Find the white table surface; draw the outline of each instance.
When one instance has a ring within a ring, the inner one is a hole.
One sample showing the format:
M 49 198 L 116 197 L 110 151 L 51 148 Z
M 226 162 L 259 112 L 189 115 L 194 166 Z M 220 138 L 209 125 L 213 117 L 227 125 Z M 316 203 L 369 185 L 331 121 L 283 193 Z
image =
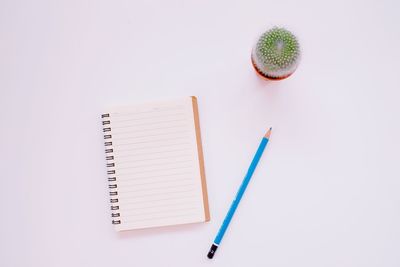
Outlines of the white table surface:
M 400 2 L 396 1 L 146 1 L 80 1 L 30 1 L 1 0 L 0 5 L 0 115 L 1 126 L 0 266 L 175 266 L 302 266 L 307 267 L 352 266 L 400 266 L 400 104 L 399 68 L 400 56 Z M 198 95 L 212 221 L 203 224 L 116 233 L 111 226 L 102 135 L 99 116 L 106 106 L 172 98 L 190 95 Z M 286 26 L 298 36 L 302 46 L 302 61 L 294 76 L 280 82 L 265 82 L 256 75 L 250 64 L 250 52 L 257 35 L 272 25 Z M 264 132 L 270 126 L 275 127 L 270 143 L 214 259 L 208 261 L 206 254 Z

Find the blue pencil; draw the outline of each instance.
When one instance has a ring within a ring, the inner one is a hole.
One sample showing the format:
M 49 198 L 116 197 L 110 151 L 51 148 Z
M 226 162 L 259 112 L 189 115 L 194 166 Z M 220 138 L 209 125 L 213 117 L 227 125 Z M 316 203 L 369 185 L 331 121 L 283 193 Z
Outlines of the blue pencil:
M 207 257 L 212 259 L 224 235 L 235 212 L 246 189 L 256 168 L 258 163 L 269 140 L 271 133 L 272 127 L 267 132 L 262 139 L 260 144 L 254 157 L 238 191 L 220 228 L 208 253 Z

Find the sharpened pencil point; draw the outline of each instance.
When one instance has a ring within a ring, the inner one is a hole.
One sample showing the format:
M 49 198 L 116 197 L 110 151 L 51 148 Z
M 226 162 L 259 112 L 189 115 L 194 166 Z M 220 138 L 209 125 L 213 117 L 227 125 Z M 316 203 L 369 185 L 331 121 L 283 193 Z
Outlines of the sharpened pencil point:
M 272 128 L 271 126 L 264 136 L 265 138 L 269 139 L 271 134 Z

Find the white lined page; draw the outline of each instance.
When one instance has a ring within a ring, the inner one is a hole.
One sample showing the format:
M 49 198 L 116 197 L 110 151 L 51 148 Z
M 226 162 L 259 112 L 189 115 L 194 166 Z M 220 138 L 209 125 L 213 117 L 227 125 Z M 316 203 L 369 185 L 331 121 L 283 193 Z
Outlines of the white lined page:
M 195 125 L 192 98 L 186 98 L 172 101 L 144 104 L 132 107 L 114 109 L 109 112 L 110 132 L 112 145 L 107 147 L 113 149 L 112 155 L 113 159 L 106 162 L 115 165 L 108 167 L 111 171 L 115 170 L 117 188 L 110 190 L 118 193 L 113 198 L 118 199 L 118 203 L 111 204 L 117 206 L 119 215 L 120 224 L 116 224 L 116 230 L 125 230 L 205 221 L 205 214 Z

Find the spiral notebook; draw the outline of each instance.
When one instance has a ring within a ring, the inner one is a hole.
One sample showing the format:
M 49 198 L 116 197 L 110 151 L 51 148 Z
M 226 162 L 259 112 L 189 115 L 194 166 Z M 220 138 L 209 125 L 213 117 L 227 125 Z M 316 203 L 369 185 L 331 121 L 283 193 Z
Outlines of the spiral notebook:
M 115 108 L 102 115 L 102 119 L 110 195 L 112 223 L 118 231 L 192 223 L 209 221 L 210 217 L 209 210 L 205 177 L 204 164 L 200 132 L 198 106 L 196 97 L 187 97 L 181 99 L 136 105 L 129 107 Z

